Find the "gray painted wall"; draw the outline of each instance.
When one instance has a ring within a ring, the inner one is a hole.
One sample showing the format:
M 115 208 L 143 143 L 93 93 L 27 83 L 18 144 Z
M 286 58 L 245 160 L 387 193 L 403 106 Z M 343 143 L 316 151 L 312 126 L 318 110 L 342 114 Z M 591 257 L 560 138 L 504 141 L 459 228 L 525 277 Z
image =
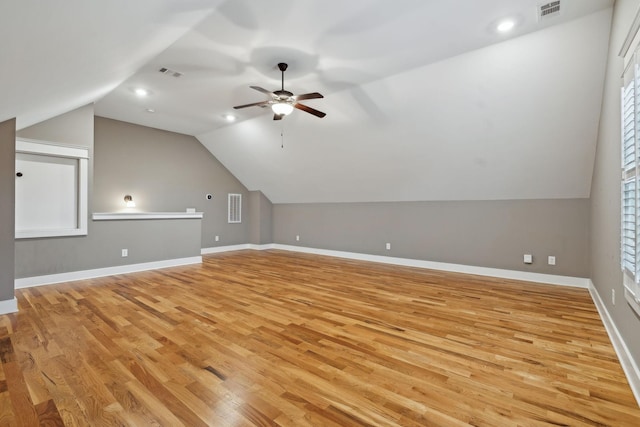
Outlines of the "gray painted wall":
M 16 260 L 16 278 L 30 277 L 124 265 L 200 256 L 200 245 L 201 221 L 197 219 L 172 219 L 170 220 L 138 220 L 98 221 L 92 222 L 89 235 L 81 238 L 73 237 L 49 239 L 32 239 L 28 242 L 18 241 L 19 255 Z M 121 249 L 128 249 L 128 258 L 121 257 Z
M 202 208 L 193 199 L 185 200 L 183 195 L 195 187 L 200 198 L 204 201 L 203 185 L 211 192 L 224 189 L 239 191 L 243 189 L 212 157 L 208 151 L 192 138 L 99 118 L 95 118 L 95 145 L 93 106 L 87 106 L 20 131 L 18 136 L 70 145 L 80 145 L 90 148 L 90 165 L 89 214 L 98 211 L 106 212 L 121 211 L 124 207 L 124 190 L 133 195 L 141 210 L 154 211 L 184 211 L 186 207 Z M 200 256 L 204 221 L 194 220 L 104 221 L 88 221 L 88 236 L 16 240 L 15 245 L 15 277 L 20 278 L 155 261 Z M 224 232 L 226 224 L 226 192 L 224 196 L 224 215 L 215 215 L 204 207 L 205 217 L 217 218 L 218 231 Z M 227 234 L 244 243 L 247 241 L 246 225 L 240 224 L 241 231 Z M 13 174 L 15 151 L 15 147 L 11 151 L 11 170 Z M 127 258 L 120 257 L 123 248 L 130 250 Z M 200 181 L 208 178 L 211 185 Z
M 260 244 L 264 244 L 273 243 L 273 205 L 271 201 L 260 191 L 260 214 L 259 218 L 260 222 Z
M 71 145 L 84 147 L 93 150 L 94 137 L 93 105 L 87 105 L 54 118 L 20 130 L 16 133 L 18 137 L 54 142 L 66 145 Z
M 249 220 L 245 214 L 241 224 L 227 224 L 227 193 L 243 193 L 242 213 L 248 213 L 248 190 L 194 137 L 103 118 L 95 117 L 95 171 L 93 212 L 109 212 L 120 211 L 125 208 L 123 197 L 127 194 L 133 195 L 137 211 L 168 211 L 183 212 L 189 207 L 203 213 L 201 243 L 204 248 L 224 245 L 243 244 L 249 242 Z M 206 200 L 206 194 L 212 194 L 214 199 Z M 221 238 L 215 242 L 216 234 Z
M 640 6 L 640 0 L 617 0 L 615 4 L 610 42 L 604 94 L 592 185 L 591 202 L 591 232 L 592 240 L 590 253 L 591 271 L 591 278 L 608 311 L 613 319 L 636 363 L 640 364 L 640 341 L 637 334 L 640 329 L 640 319 L 623 299 L 623 281 L 620 266 L 620 98 L 621 77 L 623 70 L 623 61 L 618 55 L 633 20 Z M 616 289 L 617 301 L 614 306 L 611 299 L 611 289 Z
M 250 243 L 258 245 L 272 243 L 272 214 L 273 206 L 270 200 L 260 191 L 251 191 L 249 194 L 249 215 Z
M 581 277 L 588 277 L 589 199 L 555 200 L 410 202 L 384 203 L 292 204 L 274 204 L 273 209 L 273 239 L 275 243 L 317 248 L 477 266 Z M 534 263 L 526 266 L 522 260 L 525 253 L 534 254 Z M 549 254 L 557 257 L 557 266 L 546 265 Z M 384 249 L 387 242 L 391 243 L 391 250 Z M 295 240 L 296 235 L 300 235 L 300 241 Z
M 15 128 L 16 119 L 0 122 L 0 301 L 9 300 L 14 297 L 14 259 L 15 255 L 14 248 L 15 222 Z
M 15 272 L 16 278 L 28 277 L 38 275 L 38 272 L 45 271 L 49 274 L 65 272 L 82 269 L 68 262 L 68 258 L 73 258 L 73 253 L 77 251 L 85 251 L 88 240 L 85 236 L 73 237 L 52 238 L 40 239 L 19 239 L 15 241 Z M 91 192 L 93 177 L 93 147 L 94 143 L 93 126 L 93 105 L 87 105 L 57 117 L 21 130 L 15 134 L 19 137 L 51 142 L 63 145 L 86 147 L 89 151 L 89 212 L 91 212 Z M 87 232 L 92 233 L 92 224 L 89 220 Z M 67 252 L 71 246 L 71 253 Z

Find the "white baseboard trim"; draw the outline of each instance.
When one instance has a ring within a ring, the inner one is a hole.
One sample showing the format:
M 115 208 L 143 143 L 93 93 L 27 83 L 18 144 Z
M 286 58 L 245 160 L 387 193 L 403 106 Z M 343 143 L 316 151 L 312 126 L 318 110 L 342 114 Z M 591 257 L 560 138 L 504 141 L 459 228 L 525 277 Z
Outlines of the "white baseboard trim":
M 202 255 L 218 253 L 228 252 L 242 250 L 261 250 L 274 249 L 276 245 L 274 244 L 265 244 L 261 245 L 255 244 L 238 244 L 236 245 L 220 246 L 216 247 L 204 248 L 201 249 L 201 253 Z
M 211 254 L 218 253 L 241 250 L 252 249 L 252 245 L 248 244 L 238 244 L 236 245 L 222 246 L 206 248 L 201 248 L 201 255 Z
M 609 313 L 598 292 L 591 280 L 589 280 L 589 291 L 614 348 L 638 404 L 640 407 L 640 370 L 628 349 L 626 344 Z
M 549 284 L 585 288 L 589 288 L 590 279 L 576 277 L 555 275 L 502 269 L 473 266 L 403 258 L 356 253 L 303 247 L 297 246 L 277 244 L 262 245 L 261 249 L 276 249 L 336 257 L 406 266 L 445 271 L 526 281 Z
M 0 315 L 8 314 L 11 313 L 18 312 L 18 309 L 17 300 L 14 296 L 14 298 L 0 301 Z
M 254 244 L 250 244 L 249 247 L 249 249 L 258 250 L 263 250 L 274 249 L 276 248 L 276 244 L 266 244 L 260 245 Z
M 150 262 L 117 266 L 79 271 L 15 279 L 14 285 L 15 289 L 19 289 L 43 285 L 65 282 L 95 278 L 113 275 L 130 273 L 158 269 L 184 265 L 202 263 L 202 256 L 195 256 L 193 257 L 182 258 L 167 260 Z
M 257 245 L 253 244 L 233 245 L 201 249 L 203 255 L 208 254 L 250 249 L 259 250 L 275 249 L 320 255 L 398 265 L 477 275 L 557 285 L 585 288 L 589 288 L 590 279 L 586 278 L 556 275 L 501 269 L 464 265 L 394 257 L 321 249 L 290 245 L 274 244 Z

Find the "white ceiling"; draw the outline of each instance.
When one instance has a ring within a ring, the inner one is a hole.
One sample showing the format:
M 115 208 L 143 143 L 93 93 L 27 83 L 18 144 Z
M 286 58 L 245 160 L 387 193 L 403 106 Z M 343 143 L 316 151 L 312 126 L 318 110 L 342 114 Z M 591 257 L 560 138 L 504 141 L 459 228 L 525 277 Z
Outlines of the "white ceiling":
M 0 69 L 0 120 L 16 116 L 20 128 L 95 101 L 97 115 L 194 135 L 251 190 L 260 190 L 275 203 L 349 201 L 448 200 L 589 197 L 609 29 L 611 0 L 562 0 L 562 15 L 539 23 L 535 15 L 539 0 L 353 0 L 346 2 L 310 0 L 226 0 L 149 0 L 96 2 L 66 0 L 62 3 L 25 0 L 0 4 L 0 47 L 5 65 Z M 232 106 L 266 99 L 249 84 L 275 91 L 280 85 L 277 62 L 289 62 L 284 88 L 296 93 L 320 91 L 326 98 L 304 102 L 328 114 L 322 120 L 298 110 L 278 123 L 265 108 L 233 110 Z M 519 20 L 515 31 L 507 36 L 494 32 L 495 23 L 505 16 Z M 164 66 L 185 74 L 178 79 L 156 71 Z M 135 87 L 146 87 L 152 94 L 143 99 L 133 95 Z M 234 112 L 239 119 L 227 124 L 223 115 Z
M 103 1 L 69 0 L 50 1 L 34 0 L 0 1 L 0 117 L 0 121 L 15 117 L 19 129 L 39 122 L 99 100 L 117 87 L 154 57 L 212 12 L 220 1 L 202 0 L 113 0 Z

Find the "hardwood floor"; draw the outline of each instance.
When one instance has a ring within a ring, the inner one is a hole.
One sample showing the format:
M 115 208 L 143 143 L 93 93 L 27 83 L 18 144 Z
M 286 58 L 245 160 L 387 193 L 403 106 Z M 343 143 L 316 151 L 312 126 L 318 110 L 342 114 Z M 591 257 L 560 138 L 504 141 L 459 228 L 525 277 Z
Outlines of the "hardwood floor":
M 189 266 L 18 290 L 19 313 L 0 317 L 0 425 L 31 426 L 41 425 L 220 426 L 558 426 L 640 426 L 640 412 L 587 290 L 534 284 L 275 251 L 241 251 L 207 256 L 202 266 Z

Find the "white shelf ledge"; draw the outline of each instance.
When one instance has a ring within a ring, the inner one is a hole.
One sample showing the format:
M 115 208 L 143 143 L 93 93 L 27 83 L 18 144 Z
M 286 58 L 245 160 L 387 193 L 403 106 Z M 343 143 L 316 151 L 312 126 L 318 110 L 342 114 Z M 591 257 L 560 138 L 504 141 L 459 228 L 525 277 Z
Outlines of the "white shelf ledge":
M 91 218 L 95 221 L 110 220 L 142 220 L 165 219 L 203 219 L 203 213 L 201 212 L 155 212 L 113 212 L 111 213 L 93 213 Z

